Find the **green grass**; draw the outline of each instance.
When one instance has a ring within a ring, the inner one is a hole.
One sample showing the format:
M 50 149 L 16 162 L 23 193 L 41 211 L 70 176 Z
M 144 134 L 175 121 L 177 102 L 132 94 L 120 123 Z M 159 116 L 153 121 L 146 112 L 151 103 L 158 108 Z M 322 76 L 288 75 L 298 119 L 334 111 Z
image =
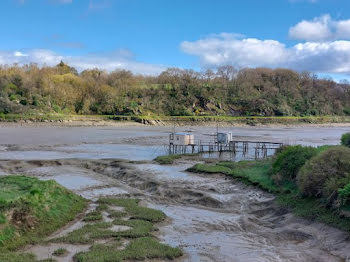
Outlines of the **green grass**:
M 0 114 L 0 120 L 5 121 L 17 121 L 21 120 L 40 121 L 51 120 L 55 121 L 62 120 L 85 121 L 106 121 L 110 120 L 117 121 L 131 121 L 143 123 L 143 122 L 153 120 L 160 120 L 166 122 L 193 122 L 191 123 L 200 122 L 222 122 L 253 125 L 258 124 L 283 124 L 287 125 L 292 124 L 312 124 L 335 123 L 350 123 L 350 116 L 307 116 L 303 117 L 299 116 L 279 116 L 281 117 L 273 116 L 269 117 L 259 116 L 234 116 L 222 115 L 214 116 L 210 115 L 194 116 L 176 116 L 154 115 L 144 115 L 146 116 L 138 115 L 85 115 L 66 113 L 50 113 L 28 112 L 23 114 Z
M 63 248 L 59 248 L 53 252 L 53 255 L 56 256 L 64 256 L 68 253 L 67 249 Z
M 182 252 L 180 248 L 175 248 L 159 243 L 155 238 L 151 237 L 144 237 L 133 240 L 127 245 L 125 249 L 121 250 L 116 250 L 117 245 L 113 246 L 99 245 L 94 246 L 87 252 L 80 253 L 75 256 L 75 260 L 78 262 L 109 262 L 111 261 L 116 262 L 126 260 L 132 260 L 157 259 L 173 259 L 182 256 Z
M 129 230 L 117 232 L 117 236 L 129 238 L 136 238 L 150 236 L 151 232 L 155 230 L 153 223 L 152 223 L 148 221 L 132 219 L 130 220 L 125 220 L 117 219 L 113 221 L 113 224 L 131 227 L 131 229 Z
M 112 218 L 119 218 L 124 217 L 128 214 L 126 212 L 113 210 L 109 210 L 109 217 Z
M 92 244 L 91 250 L 75 255 L 75 261 L 109 261 L 140 260 L 156 258 L 163 259 L 172 259 L 182 255 L 182 251 L 178 248 L 174 248 L 159 242 L 152 233 L 157 230 L 155 224 L 164 220 L 166 216 L 163 212 L 149 208 L 140 206 L 138 199 L 101 198 L 95 211 L 88 212 L 82 220 L 90 222 L 81 228 L 73 231 L 62 237 L 45 241 L 45 237 L 74 218 L 86 205 L 85 200 L 60 186 L 55 181 L 41 181 L 35 178 L 20 176 L 0 177 L 1 197 L 1 212 L 4 222 L 0 227 L 1 248 L 0 253 L 0 262 L 38 262 L 34 255 L 13 251 L 27 244 L 44 243 L 48 242 L 78 244 Z M 23 219 L 23 224 L 12 225 L 12 220 L 8 222 L 6 216 L 9 212 Z M 109 217 L 116 217 L 113 222 L 102 222 L 102 212 L 106 212 Z M 68 251 L 62 248 L 53 251 L 53 256 L 64 256 Z M 97 245 L 96 241 L 107 239 L 111 244 Z M 128 226 L 124 231 L 113 230 L 113 226 Z M 121 250 L 121 243 L 126 239 L 131 239 L 125 248 Z M 114 210 L 113 207 L 124 207 L 123 211 Z M 49 258 L 40 262 L 52 262 L 56 260 Z M 28 221 L 33 221 L 33 225 L 27 225 Z
M 101 221 L 103 218 L 102 214 L 100 210 L 97 210 L 90 212 L 84 217 L 83 221 L 87 222 L 96 221 Z
M 153 160 L 162 165 L 169 165 L 174 163 L 174 161 L 181 158 L 181 155 L 167 155 L 163 156 L 159 156 Z
M 5 253 L 0 253 L 0 262 L 55 262 L 57 261 L 51 258 L 50 258 L 42 260 L 37 260 L 33 254 L 21 253 L 7 252 L 3 252 Z
M 260 161 L 252 161 L 230 162 L 220 162 L 214 165 L 202 164 L 197 164 L 187 170 L 191 172 L 216 173 L 221 173 L 241 180 L 244 182 L 256 185 L 265 190 L 271 192 L 279 192 L 280 188 L 273 182 L 269 175 L 269 171 L 271 167 L 271 160 L 262 160 Z
M 54 181 L 41 181 L 35 178 L 22 176 L 5 176 L 0 178 L 0 211 L 2 214 L 2 224 L 0 228 L 0 253 L 5 251 L 17 249 L 29 243 L 35 243 L 40 241 L 46 236 L 53 232 L 75 218 L 76 215 L 86 207 L 86 201 L 58 184 Z M 5 218 L 3 214 L 7 214 L 12 217 Z
M 302 197 L 295 185 L 291 183 L 287 183 L 282 185 L 276 185 L 270 175 L 272 160 L 268 159 L 268 160 L 247 161 L 235 162 L 220 162 L 214 165 L 204 164 L 197 164 L 187 170 L 191 172 L 209 173 L 221 173 L 240 180 L 246 183 L 260 187 L 264 190 L 275 194 L 277 203 L 281 206 L 289 209 L 296 215 L 315 221 L 325 223 L 345 231 L 350 232 L 350 219 L 344 217 L 340 214 L 340 210 L 331 209 L 325 206 L 319 199 Z
M 79 229 L 73 231 L 62 237 L 54 239 L 51 240 L 51 242 L 61 243 L 76 244 L 92 244 L 96 240 L 109 238 L 118 237 L 117 232 L 115 232 L 109 229 L 114 225 L 112 223 L 102 222 L 92 224 L 88 224 Z
M 139 201 L 134 199 L 103 198 L 97 201 L 99 205 L 97 209 L 102 209 L 110 215 L 118 212 L 118 217 L 112 222 L 98 222 L 90 223 L 81 228 L 69 233 L 65 236 L 50 241 L 58 243 L 83 244 L 93 244 L 89 251 L 76 254 L 73 261 L 81 262 L 91 262 L 95 261 L 102 262 L 132 260 L 140 260 L 156 258 L 163 259 L 173 259 L 182 255 L 181 249 L 168 246 L 160 243 L 152 234 L 156 229 L 155 224 L 165 219 L 165 215 L 161 212 L 156 210 L 139 206 Z M 113 231 L 112 227 L 117 225 L 131 227 L 123 231 Z M 96 244 L 96 240 L 101 240 L 106 238 L 109 244 Z M 130 241 L 123 250 L 122 244 L 127 238 Z M 117 211 L 111 208 L 114 207 L 124 207 L 124 211 Z
M 18 121 L 22 120 L 37 121 L 46 121 L 44 120 L 53 121 L 65 120 L 82 121 L 100 121 L 113 120 L 113 116 L 107 115 L 80 115 L 76 114 L 54 113 L 48 113 L 30 112 L 26 112 L 28 113 L 19 114 L 15 114 L 11 113 L 7 114 L 0 114 L 0 120 L 5 121 Z
M 241 124 L 247 124 L 251 125 L 258 124 L 309 124 L 336 123 L 350 123 L 350 116 L 307 116 L 303 117 L 299 116 L 274 116 L 270 117 L 260 116 L 229 116 L 225 115 L 213 116 L 209 115 L 199 116 L 169 116 L 151 115 L 149 116 L 133 116 L 129 118 L 132 120 L 138 122 L 143 122 L 146 120 L 150 121 L 151 120 L 171 121 L 182 122 L 225 122 Z M 123 117 L 119 116 L 121 118 Z
M 121 199 L 109 198 L 103 198 L 99 199 L 98 203 L 103 204 L 113 205 L 121 207 L 124 207 L 126 212 L 130 215 L 132 219 L 139 219 L 149 221 L 155 223 L 160 222 L 164 220 L 166 216 L 165 215 L 162 211 L 156 210 L 150 208 L 144 207 L 139 206 L 139 200 L 135 199 L 125 199 L 119 198 Z

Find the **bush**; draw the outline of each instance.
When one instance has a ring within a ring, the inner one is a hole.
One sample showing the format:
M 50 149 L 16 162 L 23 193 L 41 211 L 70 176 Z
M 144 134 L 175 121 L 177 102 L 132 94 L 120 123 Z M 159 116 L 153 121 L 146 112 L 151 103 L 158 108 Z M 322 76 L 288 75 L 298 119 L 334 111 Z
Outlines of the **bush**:
M 347 134 L 343 134 L 341 138 L 341 143 L 343 146 L 350 147 L 350 133 L 345 133 Z
M 297 184 L 302 194 L 306 196 L 317 197 L 323 198 L 327 204 L 339 204 L 338 193 L 339 189 L 343 189 L 350 181 L 350 149 L 345 147 L 340 146 L 338 147 L 332 147 L 316 156 L 307 162 L 300 170 L 297 176 Z
M 348 184 L 344 186 L 345 187 L 338 190 L 338 191 L 340 203 L 341 205 L 345 205 L 349 203 L 350 199 L 350 183 L 348 183 Z
M 288 181 L 295 182 L 295 179 L 300 168 L 304 165 L 306 161 L 310 159 L 318 153 L 318 149 L 311 147 L 305 147 L 299 145 L 295 146 L 288 146 L 284 147 L 276 153 L 276 156 L 272 166 L 272 172 L 274 181 L 279 184 Z
M 27 103 L 29 102 L 25 99 L 21 99 L 20 102 L 20 104 L 25 105 L 29 104 Z

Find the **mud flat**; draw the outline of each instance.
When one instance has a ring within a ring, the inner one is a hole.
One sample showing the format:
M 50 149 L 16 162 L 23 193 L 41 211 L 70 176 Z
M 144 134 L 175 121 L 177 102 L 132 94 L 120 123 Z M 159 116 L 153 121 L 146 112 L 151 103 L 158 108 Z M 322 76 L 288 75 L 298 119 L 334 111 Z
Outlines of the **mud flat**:
M 153 208 L 162 210 L 170 219 L 161 225 L 158 237 L 166 244 L 182 247 L 186 255 L 179 260 L 186 261 L 346 261 L 350 256 L 350 243 L 348 234 L 328 226 L 298 218 L 275 205 L 273 196 L 267 193 L 220 175 L 207 175 L 187 173 L 183 171 L 194 164 L 193 160 L 187 161 L 182 160 L 171 166 L 160 166 L 150 160 L 163 152 L 162 144 L 167 141 L 169 128 L 161 127 L 56 128 L 47 127 L 33 128 L 0 128 L 0 174 L 25 174 L 45 179 L 54 179 L 66 187 L 87 198 L 95 200 L 101 196 L 125 196 L 142 199 L 143 204 Z M 241 138 L 275 140 L 312 145 L 338 144 L 340 135 L 348 131 L 349 127 L 323 128 L 255 128 L 226 128 Z M 216 128 L 199 128 L 188 127 L 181 130 L 192 130 L 196 135 L 215 132 Z M 69 232 L 82 226 L 82 222 L 78 221 L 55 233 Z M 31 251 L 42 256 L 48 255 L 43 250 L 57 248 L 33 246 Z

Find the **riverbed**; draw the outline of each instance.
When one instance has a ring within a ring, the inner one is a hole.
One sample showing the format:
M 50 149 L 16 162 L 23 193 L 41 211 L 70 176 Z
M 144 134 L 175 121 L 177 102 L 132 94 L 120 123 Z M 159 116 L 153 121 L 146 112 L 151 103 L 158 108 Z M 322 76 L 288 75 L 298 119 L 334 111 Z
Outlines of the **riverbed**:
M 299 218 L 276 206 L 272 195 L 255 188 L 219 175 L 205 175 L 184 172 L 197 161 L 192 159 L 182 160 L 173 165 L 161 166 L 151 161 L 157 156 L 167 153 L 168 134 L 173 130 L 169 127 L 129 126 L 115 127 L 77 127 L 24 126 L 20 127 L 0 127 L 0 175 L 11 174 L 24 174 L 34 176 L 45 180 L 52 179 L 88 199 L 95 200 L 102 196 L 127 196 L 141 198 L 145 205 L 164 211 L 170 219 L 159 227 L 158 237 L 165 243 L 183 248 L 185 255 L 178 261 L 346 261 L 350 256 L 350 243 L 348 234 L 328 226 Z M 220 128 L 220 131 L 230 131 L 237 139 L 255 141 L 264 141 L 317 146 L 325 144 L 339 144 L 340 135 L 349 131 L 350 127 L 336 127 L 246 127 Z M 203 127 L 178 127 L 176 131 L 192 132 L 197 139 L 208 140 L 217 128 Z M 29 250 L 45 258 L 48 247 L 29 247 Z M 73 252 L 87 247 L 68 247 Z M 59 261 L 71 261 L 71 256 Z M 73 227 L 80 224 L 78 220 Z

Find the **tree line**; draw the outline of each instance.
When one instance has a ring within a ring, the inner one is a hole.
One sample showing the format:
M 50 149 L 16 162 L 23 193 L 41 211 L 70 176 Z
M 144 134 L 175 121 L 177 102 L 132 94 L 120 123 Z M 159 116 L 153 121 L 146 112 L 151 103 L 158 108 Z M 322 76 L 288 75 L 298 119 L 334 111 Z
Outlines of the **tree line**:
M 258 68 L 237 70 L 231 66 L 223 66 L 213 70 L 208 70 L 201 72 L 176 68 L 170 68 L 156 76 L 136 75 L 129 71 L 119 70 L 108 72 L 97 69 L 86 70 L 78 73 L 76 69 L 62 62 L 57 65 L 50 67 L 46 66 L 42 67 L 32 64 L 21 66 L 16 65 L 0 67 L 0 113 L 50 112 L 88 114 L 129 115 L 151 115 L 185 116 L 208 115 L 251 116 L 309 116 L 332 115 L 350 115 L 350 84 L 345 81 L 338 83 L 330 79 L 320 79 L 314 74 L 307 72 L 301 73 L 287 69 L 278 69 Z

